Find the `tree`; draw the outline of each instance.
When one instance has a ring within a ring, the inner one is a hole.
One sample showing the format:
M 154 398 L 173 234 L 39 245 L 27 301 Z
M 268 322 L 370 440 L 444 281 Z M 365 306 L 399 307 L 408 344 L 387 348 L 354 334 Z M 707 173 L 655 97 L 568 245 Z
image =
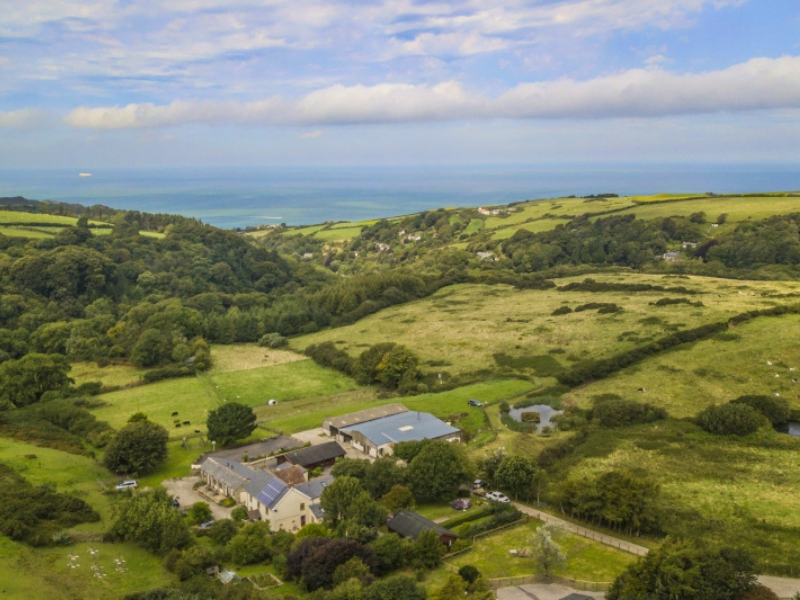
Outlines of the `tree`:
M 372 498 L 368 492 L 364 491 L 355 498 L 347 509 L 346 514 L 347 520 L 367 528 L 377 528 L 386 524 L 387 518 L 387 511 L 376 502 Z
M 389 533 L 381 536 L 370 543 L 376 558 L 376 567 L 375 571 L 378 576 L 383 576 L 395 570 L 402 568 L 405 564 L 408 551 L 408 542 L 393 533 Z
M 354 556 L 346 562 L 335 568 L 333 575 L 333 583 L 337 586 L 352 579 L 357 579 L 364 585 L 369 585 L 373 578 L 371 575 L 369 567 L 357 556 Z
M 458 574 L 461 578 L 469 584 L 473 583 L 480 577 L 480 573 L 478 569 L 472 565 L 464 565 L 459 569 Z
M 171 349 L 166 336 L 160 331 L 156 329 L 147 329 L 140 335 L 139 339 L 131 351 L 130 359 L 133 364 L 138 367 L 152 367 L 162 364 L 170 355 Z
M 340 520 L 347 518 L 350 514 L 350 509 L 353 504 L 365 491 L 358 480 L 352 477 L 344 476 L 334 478 L 334 481 L 324 489 L 320 498 L 320 506 L 325 512 L 325 521 L 331 526 L 336 526 Z
M 755 561 L 744 550 L 725 548 L 714 550 L 699 548 L 688 542 L 668 541 L 629 566 L 614 582 L 606 595 L 606 600 L 626 600 L 630 598 L 666 598 L 680 600 L 692 600 L 699 597 L 705 600 L 740 600 L 744 594 L 753 588 L 756 582 Z
M 377 581 L 371 585 L 364 591 L 363 600 L 426 600 L 427 593 L 424 587 L 417 584 L 413 577 L 406 575 L 398 575 Z
M 192 525 L 198 525 L 207 522 L 212 519 L 213 514 L 208 503 L 204 502 L 196 502 L 187 512 L 188 522 Z
M 331 474 L 336 478 L 346 476 L 355 478 L 362 482 L 366 479 L 370 465 L 368 461 L 360 459 L 342 458 L 335 463 L 331 470 Z
M 413 504 L 413 495 L 407 487 L 402 485 L 394 485 L 389 492 L 384 495 L 380 500 L 386 505 L 390 512 L 396 512 L 401 509 L 411 507 Z
M 209 412 L 207 421 L 208 437 L 224 446 L 240 439 L 248 437 L 256 427 L 256 416 L 251 408 L 243 404 L 235 402 L 229 402 Z
M 412 550 L 412 562 L 416 568 L 433 569 L 439 565 L 446 551 L 445 547 L 441 543 L 438 535 L 436 531 L 432 529 L 428 529 L 421 532 L 414 542 Z
M 493 452 L 485 455 L 480 459 L 478 461 L 478 470 L 481 476 L 492 486 L 496 486 L 496 472 L 500 465 L 506 457 L 504 450 L 498 449 Z
M 556 569 L 563 566 L 566 562 L 566 556 L 559 545 L 553 541 L 553 535 L 559 531 L 554 525 L 546 524 L 539 527 L 529 539 L 529 542 L 536 567 L 539 573 L 549 578 Z
M 396 344 L 391 342 L 375 344 L 361 353 L 352 366 L 353 375 L 357 382 L 363 385 L 368 385 L 379 382 L 378 375 L 379 377 L 378 366 L 384 357 Z
M 172 497 L 168 495 L 165 489 L 160 487 L 133 495 L 122 503 L 110 531 L 117 537 L 137 544 L 155 554 L 165 554 L 173 548 L 183 548 L 191 542 L 191 535 L 188 526 L 180 513 L 172 506 Z
M 334 583 L 334 574 L 338 567 L 355 557 L 359 558 L 363 563 L 369 566 L 374 564 L 374 555 L 371 548 L 352 540 L 340 539 L 333 539 L 317 548 L 303 561 L 301 570 L 303 582 L 310 591 L 320 588 L 331 588 Z
M 515 500 L 522 498 L 526 499 L 530 497 L 535 476 L 539 470 L 534 460 L 526 457 L 518 456 L 507 456 L 501 462 L 496 471 L 495 480 L 497 485 L 501 488 L 509 492 Z
M 0 404 L 9 403 L 17 407 L 25 406 L 39 401 L 44 393 L 50 391 L 65 391 L 72 381 L 67 374 L 71 367 L 64 356 L 57 354 L 47 354 L 31 353 L 17 360 L 8 360 L 0 365 Z
M 254 522 L 246 525 L 230 540 L 228 547 L 232 560 L 239 565 L 245 565 L 258 563 L 266 560 L 271 556 L 269 533 L 270 532 L 269 523 L 265 522 Z
M 421 502 L 445 501 L 452 499 L 456 495 L 461 484 L 470 481 L 474 478 L 474 469 L 460 444 L 452 444 L 444 441 L 434 440 L 427 444 L 411 462 L 408 467 L 407 479 L 415 498 Z
M 405 475 L 405 469 L 398 466 L 396 457 L 389 456 L 379 458 L 369 466 L 364 478 L 362 480 L 362 484 L 367 491 L 371 494 L 373 498 L 380 498 L 386 494 L 396 485 L 403 483 Z
M 384 386 L 390 389 L 396 389 L 400 384 L 402 380 L 406 380 L 417 379 L 419 374 L 418 370 L 419 358 L 410 350 L 404 346 L 400 345 L 396 345 L 384 355 L 377 368 L 377 378 Z
M 168 434 L 165 428 L 149 421 L 136 421 L 127 425 L 118 431 L 107 447 L 103 461 L 105 466 L 111 471 L 121 474 L 144 474 L 152 470 L 166 459 Z

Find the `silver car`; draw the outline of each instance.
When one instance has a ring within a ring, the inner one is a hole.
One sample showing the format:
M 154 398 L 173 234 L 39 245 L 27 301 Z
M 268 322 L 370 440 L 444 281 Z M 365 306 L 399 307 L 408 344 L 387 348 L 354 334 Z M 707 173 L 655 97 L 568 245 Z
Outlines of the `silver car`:
M 486 494 L 486 499 L 492 501 L 503 503 L 509 503 L 510 499 L 504 494 L 498 491 L 494 491 Z

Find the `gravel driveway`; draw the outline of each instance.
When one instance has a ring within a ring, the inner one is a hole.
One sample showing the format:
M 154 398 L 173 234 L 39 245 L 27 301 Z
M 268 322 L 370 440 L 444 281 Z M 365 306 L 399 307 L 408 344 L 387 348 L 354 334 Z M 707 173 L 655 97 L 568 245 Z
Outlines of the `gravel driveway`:
M 199 477 L 194 476 L 181 478 L 171 479 L 163 481 L 162 485 L 170 494 L 178 499 L 182 508 L 188 508 L 198 502 L 206 502 L 210 507 L 215 520 L 228 518 L 233 508 L 226 508 L 209 501 L 192 488 L 195 483 L 199 481 Z

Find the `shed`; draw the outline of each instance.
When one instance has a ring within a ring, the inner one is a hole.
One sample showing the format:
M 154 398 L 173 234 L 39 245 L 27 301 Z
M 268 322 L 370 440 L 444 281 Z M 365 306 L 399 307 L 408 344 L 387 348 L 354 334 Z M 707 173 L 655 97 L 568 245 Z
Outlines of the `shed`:
M 323 422 L 323 431 L 328 435 L 343 441 L 339 436 L 339 430 L 344 427 L 367 422 L 387 416 L 404 412 L 408 410 L 405 406 L 399 403 L 389 404 L 326 419 Z
M 431 529 L 437 532 L 440 542 L 449 548 L 458 538 L 456 534 L 415 512 L 408 510 L 401 510 L 392 517 L 387 520 L 387 527 L 390 532 L 396 533 L 400 536 L 410 538 L 414 540 L 424 531 Z
M 332 466 L 338 458 L 344 457 L 346 454 L 345 450 L 335 441 L 331 441 L 316 446 L 312 446 L 293 451 L 276 457 L 279 465 L 287 462 L 292 464 L 301 466 L 309 470 L 320 467 L 325 468 Z
M 220 571 L 218 576 L 220 581 L 224 584 L 230 583 L 234 581 L 240 581 L 238 574 L 231 570 L 225 569 Z

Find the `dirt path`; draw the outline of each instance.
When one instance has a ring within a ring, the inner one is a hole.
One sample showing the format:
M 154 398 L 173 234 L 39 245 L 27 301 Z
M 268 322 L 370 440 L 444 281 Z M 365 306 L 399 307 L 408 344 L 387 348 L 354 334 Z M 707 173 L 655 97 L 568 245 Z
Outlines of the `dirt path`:
M 518 503 L 514 503 L 517 508 L 523 513 L 548 523 L 556 525 L 567 531 L 599 542 L 603 544 L 611 546 L 638 556 L 643 556 L 647 554 L 649 550 L 642 546 L 637 545 L 615 537 L 606 535 L 569 522 L 539 510 Z

